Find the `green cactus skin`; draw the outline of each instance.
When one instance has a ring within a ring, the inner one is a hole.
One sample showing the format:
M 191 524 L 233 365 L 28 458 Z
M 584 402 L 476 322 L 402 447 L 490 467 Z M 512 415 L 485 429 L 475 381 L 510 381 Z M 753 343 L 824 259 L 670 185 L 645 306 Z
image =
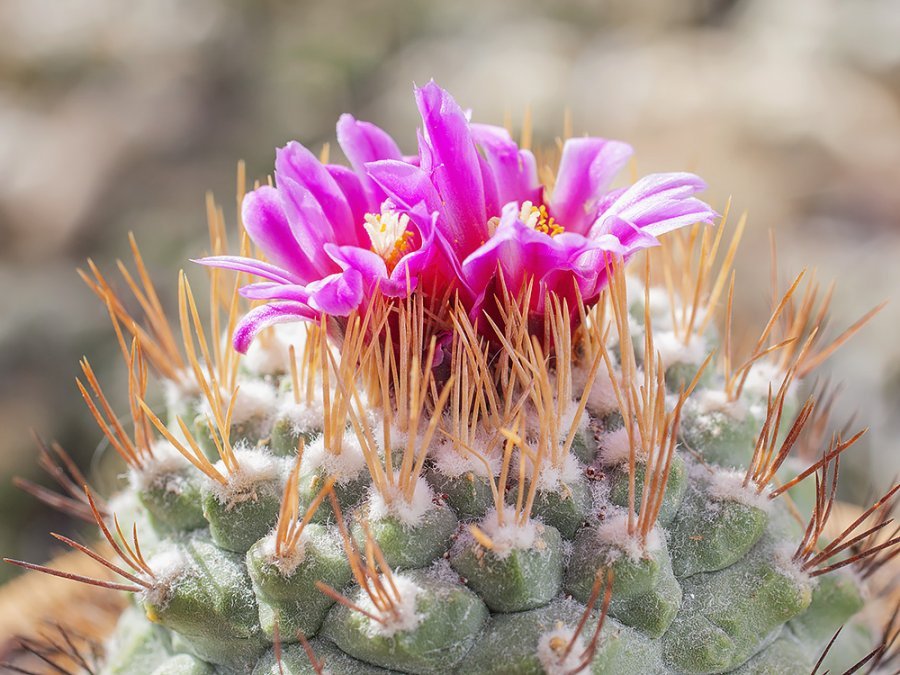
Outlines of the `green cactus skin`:
M 426 466 L 426 478 L 436 494 L 445 496 L 447 502 L 456 513 L 461 520 L 480 520 L 494 504 L 490 486 L 490 482 L 486 477 L 478 475 L 473 472 L 467 472 L 457 476 L 447 476 L 432 466 Z
M 387 675 L 398 672 L 371 665 L 347 655 L 327 640 L 314 639 L 309 641 L 309 645 L 319 662 L 324 662 L 327 671 L 335 675 Z M 281 653 L 280 665 L 273 649 L 266 653 L 252 672 L 252 675 L 317 675 L 306 652 L 300 644 L 285 645 Z
M 685 508 L 681 510 L 668 532 L 673 568 L 676 577 L 683 578 L 702 572 L 711 572 L 723 569 L 743 558 L 762 536 L 768 522 L 767 513 L 760 508 L 731 500 L 712 499 L 705 491 L 697 486 L 691 486 L 685 501 Z
M 574 437 L 571 448 L 571 452 L 583 465 L 590 465 L 595 461 L 597 452 L 597 444 L 591 439 L 589 430 L 584 429 L 577 432 Z
M 701 412 L 696 404 L 690 401 L 685 405 L 681 428 L 681 437 L 686 446 L 701 453 L 706 461 L 726 467 L 739 467 L 746 466 L 750 459 L 756 439 L 763 421 L 748 412 L 740 419 L 736 419 L 726 412 L 720 411 Z
M 668 526 L 675 517 L 688 485 L 688 480 L 684 461 L 676 454 L 669 469 L 667 488 L 658 518 L 658 523 L 663 526 Z M 629 481 L 627 468 L 619 466 L 611 469 L 609 477 L 611 487 L 609 498 L 612 503 L 621 507 L 626 507 L 628 503 Z M 646 465 L 642 463 L 637 463 L 635 469 L 635 502 L 640 504 L 643 493 Z
M 682 388 L 687 389 L 697 374 L 700 364 L 694 363 L 677 362 L 669 365 L 666 369 L 666 385 L 668 390 L 672 393 L 677 394 Z M 707 368 L 701 375 L 698 384 L 702 385 L 706 385 L 712 380 L 712 372 Z M 712 345 L 708 346 L 711 350 Z
M 333 532 L 320 525 L 310 524 L 305 530 L 302 559 L 290 573 L 286 575 L 268 560 L 265 553 L 266 541 L 261 540 L 252 546 L 246 555 L 246 565 L 251 578 L 259 607 L 261 628 L 268 639 L 274 640 L 276 623 L 283 642 L 289 643 L 298 640 L 298 632 L 304 635 L 315 635 L 334 601 L 316 589 L 315 584 L 320 581 L 336 588 L 343 588 L 350 582 L 352 575 L 340 542 Z
M 797 636 L 808 642 L 827 642 L 836 631 L 863 608 L 865 603 L 858 581 L 851 572 L 842 569 L 820 578 L 813 592 L 809 610 L 791 621 L 788 625 Z
M 202 497 L 203 514 L 209 524 L 209 532 L 217 545 L 227 550 L 243 554 L 259 539 L 260 533 L 269 531 L 276 524 L 280 507 L 283 488 L 281 480 L 270 480 L 256 484 L 251 490 L 229 503 L 222 503 L 216 493 L 204 486 Z
M 813 671 L 814 661 L 810 654 L 806 652 L 802 644 L 788 631 L 782 631 L 781 635 L 763 650 L 733 672 L 737 675 L 807 675 Z
M 597 571 L 610 572 L 615 575 L 614 599 L 633 599 L 651 592 L 657 585 L 663 573 L 662 568 L 670 565 L 667 551 L 662 547 L 652 553 L 634 559 L 626 552 L 599 538 L 595 528 L 585 528 L 579 532 L 575 539 L 573 552 L 567 568 L 564 586 L 565 591 L 580 601 L 587 602 Z
M 358 505 L 364 497 L 370 484 L 370 478 L 368 472 L 363 470 L 358 476 L 346 479 L 335 483 L 334 490 L 343 511 L 348 510 Z M 315 470 L 301 476 L 299 487 L 300 500 L 302 504 L 310 504 L 322 486 L 326 478 L 321 470 Z M 330 503 L 326 502 L 314 513 L 312 523 L 329 524 L 335 522 L 334 516 Z
M 326 499 L 305 529 L 302 560 L 287 576 L 274 565 L 266 544 L 277 521 L 286 477 L 296 455 L 297 435 L 276 420 L 268 443 L 255 447 L 256 432 L 230 439 L 235 446 L 270 455 L 274 469 L 229 502 L 218 487 L 190 466 L 142 490 L 132 487 L 113 500 L 113 509 L 124 524 L 137 523 L 148 560 L 183 558 L 159 588 L 141 595 L 137 606 L 126 611 L 111 641 L 103 675 L 245 674 L 316 673 L 299 639 L 302 634 L 330 674 L 445 673 L 452 675 L 545 674 L 537 644 L 549 631 L 574 627 L 582 617 L 598 571 L 614 574 L 612 596 L 596 653 L 585 673 L 617 675 L 681 675 L 694 674 L 791 675 L 809 672 L 836 629 L 847 625 L 822 667 L 839 673 L 872 649 L 872 631 L 857 616 L 865 601 L 862 581 L 849 569 L 810 579 L 786 561 L 804 531 L 781 500 L 731 493 L 715 483 L 718 468 L 697 461 L 736 466 L 747 463 L 759 425 L 749 414 L 739 423 L 723 413 L 687 406 L 681 433 L 685 441 L 673 458 L 659 515 L 641 553 L 611 525 L 628 514 L 628 474 L 624 466 L 602 466 L 602 443 L 594 440 L 593 431 L 621 428 L 619 412 L 586 420 L 571 450 L 586 471 L 554 491 L 537 491 L 532 513 L 538 532 L 537 545 L 499 555 L 477 543 L 467 528 L 489 516 L 494 503 L 489 479 L 472 472 L 447 477 L 430 458 L 423 473 L 436 498 L 421 521 L 410 527 L 394 516 L 371 518 L 366 501 L 371 481 L 367 470 L 334 486 L 356 545 L 363 543 L 363 519 L 390 567 L 419 585 L 415 628 L 379 634 L 370 618 L 334 601 L 315 586 L 322 581 L 358 605 L 368 597 L 354 584 L 330 503 Z M 297 489 L 301 511 L 321 489 L 327 477 L 318 469 L 301 472 Z M 638 461 L 635 471 L 636 504 L 643 496 L 645 465 Z M 518 476 L 511 474 L 506 501 L 515 501 Z M 590 634 L 599 615 L 594 606 L 585 631 Z M 275 658 L 276 632 L 280 643 L 281 664 Z M 801 484 L 791 492 L 807 494 L 809 486 Z
M 295 423 L 288 418 L 283 417 L 276 420 L 272 426 L 269 436 L 269 447 L 274 455 L 284 457 L 292 457 L 296 454 L 300 438 L 302 437 L 307 445 L 316 439 L 315 438 L 321 434 L 321 430 L 312 430 L 300 433 L 296 428 Z
M 279 673 L 272 646 L 277 625 L 284 673 L 315 672 L 298 640 L 300 633 L 310 638 L 315 653 L 333 673 L 433 673 L 484 674 L 544 672 L 534 645 L 547 630 L 578 623 L 598 569 L 615 573 L 614 591 L 590 673 L 671 675 L 691 673 L 807 673 L 838 626 L 850 622 L 824 665 L 839 673 L 871 649 L 871 632 L 852 618 L 864 604 L 859 578 L 845 570 L 813 580 L 786 571 L 777 551 L 802 536 L 798 523 L 776 499 L 764 511 L 750 499 L 738 501 L 712 494 L 707 471 L 679 453 L 669 475 L 671 493 L 656 525 L 656 546 L 635 559 L 598 533 L 607 521 L 625 515 L 621 508 L 624 472 L 613 470 L 577 484 L 591 498 L 590 509 L 562 534 L 550 524 L 540 524 L 539 546 L 500 557 L 476 544 L 465 528 L 484 514 L 491 502 L 489 485 L 463 475 L 450 479 L 431 466 L 425 475 L 439 497 L 421 524 L 409 529 L 392 517 L 369 521 L 369 527 L 393 567 L 426 588 L 416 609 L 424 618 L 410 633 L 371 637 L 368 618 L 334 602 L 315 588 L 315 581 L 324 582 L 358 600 L 329 503 L 322 504 L 327 515 L 306 526 L 303 560 L 287 578 L 264 559 L 263 544 L 276 520 L 283 478 L 264 481 L 255 495 L 228 508 L 215 497 L 205 478 L 185 474 L 195 505 L 158 493 L 128 491 L 114 501 L 120 520 L 141 522 L 142 547 L 151 557 L 178 552 L 186 562 L 165 594 L 145 594 L 140 601 L 146 617 L 136 608 L 126 612 L 112 641 L 103 674 Z M 323 481 L 313 472 L 300 477 L 300 503 L 308 503 Z M 345 484 L 342 502 L 358 503 L 365 494 L 369 476 Z M 553 512 L 539 496 L 536 502 L 549 520 Z M 204 520 L 195 530 L 197 505 L 204 507 Z M 635 487 L 640 499 L 643 475 L 640 464 Z M 362 535 L 355 517 L 350 530 L 357 539 Z M 565 513 L 566 499 L 553 505 Z
M 685 673 L 722 673 L 739 666 L 756 653 L 769 635 L 787 621 L 805 611 L 812 600 L 812 585 L 808 580 L 795 578 L 777 568 L 763 540 L 751 554 L 726 569 L 717 572 L 697 574 L 683 581 L 684 607 L 663 639 L 665 660 Z
M 454 511 L 442 502 L 427 510 L 418 526 L 410 526 L 391 516 L 376 520 L 365 519 L 373 538 L 378 544 L 389 566 L 399 569 L 415 569 L 424 567 L 443 555 L 450 548 L 451 538 L 457 530 L 458 521 Z M 355 519 L 351 531 L 361 549 L 364 545 L 365 539 L 364 531 L 359 523 L 359 519 Z
M 197 476 L 197 472 L 191 468 L 186 468 L 178 472 L 159 477 L 152 486 L 138 492 L 138 498 L 147 511 L 156 529 L 162 531 L 188 531 L 203 527 L 206 523 L 201 503 L 201 482 Z
M 584 475 L 580 475 L 574 480 L 564 483 L 554 490 L 538 490 L 536 496 L 533 509 L 533 513 L 547 524 L 556 528 L 564 538 L 571 539 L 577 531 L 592 515 L 593 497 L 589 480 Z
M 563 565 L 561 549 L 562 538 L 557 530 L 551 526 L 538 524 L 538 540 L 532 549 L 512 549 L 503 558 L 483 548 L 473 539 L 464 540 L 451 552 L 450 563 L 453 569 L 465 579 L 468 586 L 477 592 L 491 610 L 497 612 L 517 612 L 545 605 L 558 593 L 562 581 Z
M 337 603 L 328 614 L 321 634 L 350 655 L 375 665 L 404 672 L 425 675 L 441 672 L 449 672 L 470 650 L 488 616 L 488 610 L 478 596 L 462 584 L 449 582 L 421 570 L 408 573 L 409 577 L 422 589 L 416 601 L 416 612 L 419 616 L 419 623 L 415 630 L 399 632 L 391 636 L 372 633 L 372 620 Z
M 624 623 L 641 630 L 648 635 L 654 638 L 662 636 L 675 618 L 682 603 L 682 590 L 672 571 L 670 563 L 661 566 L 659 581 L 649 592 L 630 598 L 612 598 L 609 609 L 609 614 Z
M 534 648 L 543 634 L 553 630 L 561 624 L 570 630 L 577 626 L 585 607 L 572 600 L 558 599 L 543 607 L 515 614 L 496 614 L 492 616 L 477 643 L 458 667 L 458 673 L 476 673 L 480 675 L 541 675 L 545 671 Z M 653 672 L 662 668 L 659 645 L 635 630 L 612 621 L 605 624 L 601 637 L 601 646 L 586 672 L 595 673 Z M 593 624 L 597 618 L 595 614 L 589 623 Z
M 862 617 L 855 617 L 848 622 L 844 626 L 822 664 L 823 672 L 838 673 L 844 673 L 871 651 L 873 644 L 877 642 L 871 624 Z M 816 658 L 820 655 L 815 653 Z
M 231 663 L 233 656 L 224 654 L 226 643 L 240 656 L 257 654 L 266 646 L 262 640 L 255 595 L 242 556 L 217 547 L 208 535 L 194 534 L 182 540 L 169 542 L 182 561 L 175 581 L 168 586 L 166 594 L 161 597 L 146 595 L 142 601 L 147 618 L 179 634 L 192 645 L 200 657 L 223 666 Z M 221 644 L 222 649 L 216 650 L 216 644 Z
M 171 653 L 171 641 L 168 632 L 156 625 L 147 621 L 145 615 L 136 607 L 132 606 L 127 608 L 120 617 L 112 639 L 107 648 L 107 660 L 104 666 L 104 675 L 129 675 L 136 672 L 152 672 L 154 668 L 169 657 Z

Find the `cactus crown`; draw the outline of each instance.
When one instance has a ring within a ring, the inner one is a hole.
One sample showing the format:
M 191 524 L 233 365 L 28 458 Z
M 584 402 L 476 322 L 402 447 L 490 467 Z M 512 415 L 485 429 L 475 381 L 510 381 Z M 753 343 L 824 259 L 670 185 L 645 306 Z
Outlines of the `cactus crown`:
M 68 573 L 16 560 L 13 564 L 134 595 L 106 649 L 102 670 L 108 673 L 724 673 L 806 673 L 818 668 L 887 668 L 892 659 L 893 621 L 877 636 L 860 613 L 882 566 L 896 554 L 900 540 L 890 528 L 895 485 L 842 531 L 830 531 L 841 455 L 864 433 L 828 432 L 834 391 L 820 387 L 802 400 L 809 374 L 874 315 L 875 309 L 829 343 L 823 334 L 830 293 L 799 274 L 784 292 L 773 291 L 772 314 L 758 337 L 742 351 L 733 331 L 735 275 L 732 266 L 746 221 L 728 227 L 728 208 L 718 226 L 695 225 L 669 233 L 635 265 L 639 275 L 626 279 L 624 254 L 605 252 L 595 263 L 605 282 L 596 294 L 498 275 L 474 308 L 458 288 L 422 285 L 394 295 L 374 292 L 350 312 L 319 312 L 305 324 L 261 327 L 246 357 L 228 340 L 251 305 L 239 292 L 248 272 L 209 267 L 209 320 L 205 322 L 186 274 L 178 276 L 178 327 L 170 324 L 133 237 L 134 270 L 119 263 L 128 302 L 92 261 L 82 277 L 108 309 L 128 375 L 127 405 L 111 403 L 86 358 L 78 388 L 100 429 L 129 471 L 121 494 L 101 500 L 59 446 L 41 446 L 41 460 L 65 489 L 60 496 L 26 483 L 34 495 L 97 524 L 106 544 L 95 549 L 56 534 L 56 538 L 102 564 L 116 579 Z M 230 250 L 222 210 L 209 200 L 211 253 L 224 258 Z M 423 232 L 402 231 L 390 252 L 393 270 L 423 245 Z M 569 232 L 540 208 L 533 232 L 556 239 Z M 248 259 L 256 253 L 246 232 L 239 231 L 239 253 Z M 154 379 L 165 395 L 166 411 L 152 404 Z M 411 222 L 383 206 L 394 230 Z

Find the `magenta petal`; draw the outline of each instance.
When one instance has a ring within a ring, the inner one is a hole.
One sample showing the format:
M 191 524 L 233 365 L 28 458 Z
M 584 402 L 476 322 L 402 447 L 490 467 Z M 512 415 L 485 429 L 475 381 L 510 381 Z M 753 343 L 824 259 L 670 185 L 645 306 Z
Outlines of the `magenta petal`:
M 245 195 L 242 205 L 242 218 L 244 226 L 250 238 L 271 261 L 282 268 L 293 270 L 298 275 L 306 279 L 309 272 L 309 261 L 298 244 L 283 208 L 277 190 L 269 186 L 263 186 Z
M 239 353 L 246 353 L 254 337 L 262 330 L 272 325 L 301 320 L 311 320 L 316 318 L 316 313 L 307 306 L 300 303 L 287 302 L 264 305 L 254 308 L 243 317 L 238 323 L 232 338 L 234 347 Z
M 337 125 L 337 138 L 340 146 L 350 163 L 372 195 L 374 201 L 380 203 L 386 196 L 367 176 L 365 168 L 366 163 L 381 160 L 402 160 L 401 151 L 392 137 L 379 127 L 368 122 L 356 120 L 352 115 L 344 114 L 339 119 Z
M 546 293 L 552 291 L 571 299 L 576 284 L 586 301 L 595 297 L 604 268 L 604 256 L 610 254 L 623 254 L 628 251 L 612 234 L 593 240 L 576 233 L 563 233 L 554 237 L 530 228 L 519 220 L 517 204 L 511 203 L 504 207 L 500 223 L 493 237 L 466 259 L 463 264 L 463 273 L 476 295 L 475 305 L 480 306 L 498 268 L 508 287 L 514 289 L 520 288 L 532 277 L 537 282 L 532 300 L 533 309 L 541 309 Z
M 643 232 L 657 237 L 674 229 L 699 222 L 711 223 L 717 216 L 716 212 L 704 202 L 692 196 L 705 188 L 706 184 L 698 176 L 688 173 L 664 173 L 645 176 L 621 194 L 601 212 L 591 228 L 591 236 L 609 233 L 614 234 L 624 241 L 634 233 L 621 230 L 621 223 L 628 222 Z
M 541 188 L 538 180 L 536 162 L 532 153 L 527 150 L 520 150 L 505 128 L 481 124 L 471 124 L 473 140 L 482 150 L 493 174 L 497 188 L 500 205 L 513 201 L 521 203 L 525 201 L 536 203 L 540 200 Z
M 402 159 L 402 154 L 398 146 L 391 136 L 379 127 L 369 122 L 357 120 L 350 114 L 342 114 L 337 123 L 337 139 L 341 148 L 353 167 L 362 174 L 366 163 L 383 159 Z
M 337 237 L 331 223 L 313 194 L 288 177 L 281 177 L 279 187 L 279 194 L 296 240 L 309 259 L 316 271 L 316 275 L 309 275 L 312 279 L 321 277 L 335 271 L 335 267 L 323 250 L 325 244 L 337 241 Z
M 502 202 L 500 200 L 497 182 L 488 162 L 483 156 L 479 155 L 478 157 L 485 201 L 485 211 L 488 218 L 499 216 Z
M 271 282 L 260 282 L 243 286 L 239 291 L 242 296 L 251 300 L 283 300 L 303 303 L 307 305 L 310 295 L 305 286 L 293 284 L 283 284 Z
M 632 154 L 632 148 L 626 143 L 597 138 L 568 139 L 564 146 L 553 194 L 549 205 L 551 215 L 569 231 L 585 234 L 594 220 L 597 205 L 614 176 L 622 169 Z
M 352 214 L 343 192 L 324 166 L 307 148 L 296 142 L 292 142 L 276 151 L 276 182 L 281 189 L 283 179 L 287 178 L 304 188 L 317 201 L 340 242 L 350 244 L 360 243 L 355 240 L 355 230 Z
M 425 86 L 415 90 L 416 101 L 423 121 L 423 132 L 430 164 L 431 178 L 444 203 L 444 209 L 447 215 L 448 237 L 451 241 L 459 240 L 465 252 L 473 250 L 488 237 L 484 193 L 477 151 L 469 129 L 469 124 L 465 114 L 452 97 L 431 81 Z
M 304 281 L 290 272 L 268 263 L 251 258 L 247 258 L 239 256 L 210 256 L 200 259 L 195 259 L 191 261 L 205 266 L 216 267 L 246 273 L 264 278 L 282 284 L 292 284 Z
M 340 273 L 334 274 L 307 285 L 306 290 L 311 294 L 309 303 L 312 308 L 325 314 L 333 316 L 346 316 L 362 303 L 364 295 L 364 285 L 362 275 L 356 270 L 351 268 Z
M 366 191 L 359 176 L 353 171 L 345 167 L 336 165 L 328 165 L 327 169 L 344 194 L 348 205 L 350 207 L 355 228 L 356 242 L 368 242 L 368 235 L 364 226 L 366 213 L 377 213 L 383 198 L 373 201 L 371 190 Z M 379 195 L 384 194 L 379 190 Z
M 359 247 L 345 246 L 340 247 L 331 245 L 327 249 L 328 254 L 344 271 L 354 269 L 361 275 L 366 293 L 371 293 L 376 286 L 382 289 L 384 281 L 388 276 L 387 268 L 383 259 L 373 251 Z
M 385 160 L 367 164 L 366 169 L 369 175 L 377 184 L 381 186 L 393 201 L 399 206 L 405 209 L 411 209 L 422 202 L 428 212 L 440 210 L 441 204 L 440 197 L 429 179 L 428 175 L 418 167 L 402 162 L 391 160 Z

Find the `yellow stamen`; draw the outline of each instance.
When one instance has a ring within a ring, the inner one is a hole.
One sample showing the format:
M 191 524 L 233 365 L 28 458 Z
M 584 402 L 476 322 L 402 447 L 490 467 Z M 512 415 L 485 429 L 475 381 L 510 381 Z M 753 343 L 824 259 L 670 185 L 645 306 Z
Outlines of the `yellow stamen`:
M 520 213 L 520 219 L 529 227 L 552 237 L 564 232 L 565 228 L 557 222 L 549 214 L 546 205 L 535 206 L 529 201 L 525 201 L 522 205 Z
M 396 211 L 386 206 L 382 206 L 381 214 L 366 214 L 364 226 L 370 238 L 372 250 L 383 258 L 390 272 L 409 249 L 413 233 L 407 229 L 409 222 L 409 217 L 405 214 L 400 214 Z

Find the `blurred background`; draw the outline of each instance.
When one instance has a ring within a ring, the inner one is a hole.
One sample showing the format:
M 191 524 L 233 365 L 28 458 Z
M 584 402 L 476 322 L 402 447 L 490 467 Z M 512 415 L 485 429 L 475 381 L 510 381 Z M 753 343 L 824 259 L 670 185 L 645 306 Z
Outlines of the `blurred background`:
M 270 172 L 275 147 L 292 138 L 316 148 L 333 139 L 335 118 L 345 110 L 386 127 L 412 152 L 416 119 L 411 86 L 435 78 L 481 121 L 501 123 L 508 114 L 517 126 L 526 107 L 532 110 L 536 138 L 549 143 L 562 132 L 565 108 L 571 111 L 575 131 L 626 139 L 636 147 L 640 172 L 691 168 L 710 181 L 709 199 L 720 209 L 728 197 L 751 217 L 738 270 L 742 308 L 762 315 L 769 299 L 768 231 L 776 229 L 783 274 L 814 266 L 821 281 L 837 280 L 832 326 L 841 330 L 900 287 L 900 3 L 893 0 L 558 0 L 543 3 L 496 0 L 333 0 L 326 2 L 176 0 L 1 0 L 0 5 L 0 515 L 0 553 L 38 561 L 51 554 L 47 529 L 75 529 L 11 486 L 12 475 L 38 476 L 30 428 L 60 442 L 87 469 L 101 458 L 100 436 L 74 386 L 80 356 L 88 355 L 113 398 L 118 355 L 105 311 L 74 273 L 89 255 L 111 273 L 116 258 L 128 256 L 127 232 L 134 230 L 165 301 L 173 305 L 176 271 L 206 247 L 204 191 L 213 190 L 233 222 L 236 160 L 245 158 L 251 178 Z M 855 411 L 873 429 L 854 455 L 852 490 L 862 494 L 872 481 L 884 485 L 900 468 L 900 297 L 825 367 L 835 381 L 845 381 L 838 421 Z M 14 573 L 3 565 L 0 579 Z

